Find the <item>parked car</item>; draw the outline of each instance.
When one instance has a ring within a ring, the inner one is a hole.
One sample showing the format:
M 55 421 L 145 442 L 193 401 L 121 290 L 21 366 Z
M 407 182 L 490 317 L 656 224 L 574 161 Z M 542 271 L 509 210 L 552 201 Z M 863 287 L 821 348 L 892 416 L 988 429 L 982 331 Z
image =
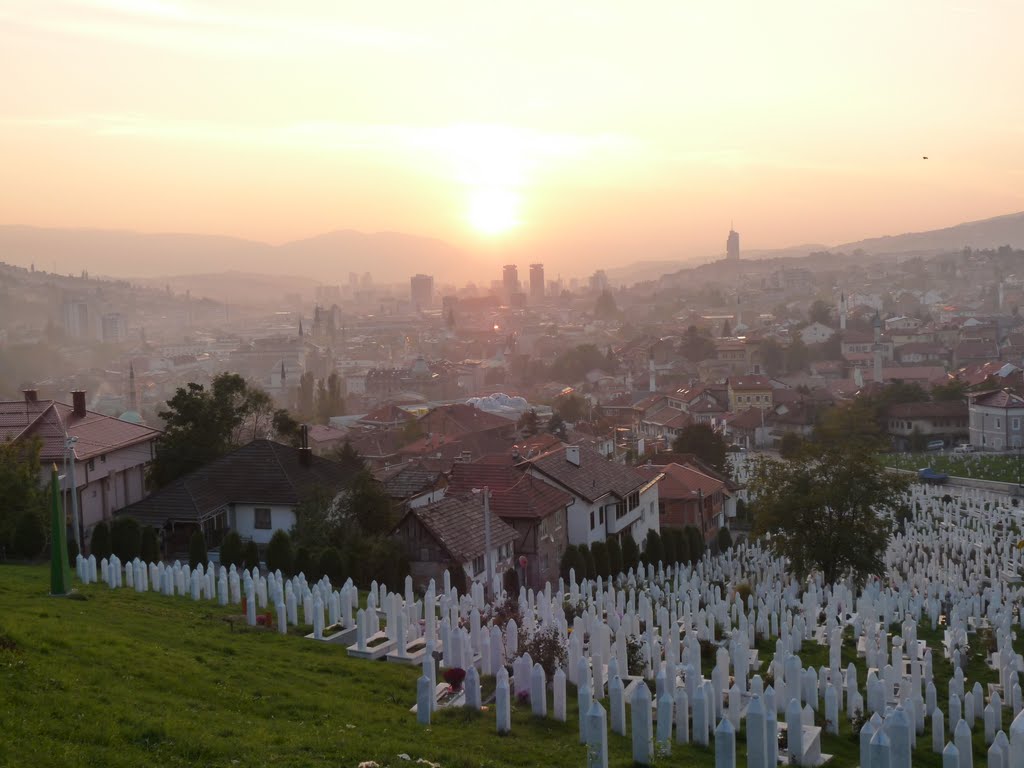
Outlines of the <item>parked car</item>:
M 953 450 L 954 453 L 959 454 L 971 453 L 975 450 L 973 445 L 969 443 L 961 443 L 956 446 Z
M 926 448 L 927 451 L 934 451 L 943 450 L 945 446 L 944 440 L 932 440 L 927 443 Z

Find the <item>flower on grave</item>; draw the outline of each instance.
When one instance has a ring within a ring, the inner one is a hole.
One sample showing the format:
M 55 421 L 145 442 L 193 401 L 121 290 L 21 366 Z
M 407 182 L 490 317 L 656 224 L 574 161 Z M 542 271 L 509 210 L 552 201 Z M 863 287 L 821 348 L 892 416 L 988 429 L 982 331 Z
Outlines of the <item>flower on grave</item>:
M 522 690 L 516 692 L 516 698 L 518 703 L 522 705 L 529 703 L 530 698 L 530 694 L 528 690 Z
M 455 692 L 461 690 L 463 681 L 466 675 L 466 670 L 461 668 L 447 668 L 444 673 L 444 679 L 449 685 L 450 691 Z

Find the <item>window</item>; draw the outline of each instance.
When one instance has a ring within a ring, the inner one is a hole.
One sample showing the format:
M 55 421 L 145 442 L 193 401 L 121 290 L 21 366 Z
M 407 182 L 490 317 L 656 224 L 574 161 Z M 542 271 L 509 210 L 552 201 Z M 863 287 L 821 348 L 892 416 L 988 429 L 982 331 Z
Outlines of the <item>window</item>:
M 101 463 L 105 463 L 107 462 L 107 458 L 106 454 L 104 454 L 100 456 L 100 459 Z
M 1001 420 L 1000 418 L 996 418 L 996 428 L 999 429 L 1001 428 Z
M 419 561 L 424 562 L 429 561 L 429 550 L 426 548 L 420 548 L 419 553 Z
M 1012 420 L 1012 427 L 1013 431 L 1020 431 L 1020 417 L 1014 417 Z
M 272 516 L 270 508 L 254 508 L 254 528 L 260 530 L 268 530 L 272 528 Z
M 95 461 L 94 459 L 90 459 L 87 464 L 87 467 L 88 471 L 94 471 L 95 469 Z
M 473 575 L 483 572 L 485 568 L 484 561 L 484 556 L 482 555 L 473 559 L 471 567 Z
M 599 510 L 598 515 L 598 519 L 599 525 L 604 525 L 604 509 L 602 506 Z
M 593 511 L 591 511 L 590 514 L 590 528 L 593 529 L 596 527 L 595 524 L 595 515 Z

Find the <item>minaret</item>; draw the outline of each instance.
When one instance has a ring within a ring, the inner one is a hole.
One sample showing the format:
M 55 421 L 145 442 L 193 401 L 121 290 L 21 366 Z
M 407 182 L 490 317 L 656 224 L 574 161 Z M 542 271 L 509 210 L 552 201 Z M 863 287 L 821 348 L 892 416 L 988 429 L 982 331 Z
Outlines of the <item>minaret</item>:
M 284 389 L 286 385 L 286 376 L 285 363 L 284 359 L 282 359 L 280 368 L 281 388 Z
M 130 362 L 129 379 L 129 401 L 128 410 L 138 412 L 136 383 L 133 363 Z
M 845 332 L 847 327 L 847 303 L 845 297 L 845 293 L 841 293 L 839 309 L 839 317 L 840 331 Z
M 649 353 L 649 391 L 653 393 L 657 390 L 656 383 L 656 375 L 654 355 L 653 346 Z
M 874 334 L 874 343 L 873 347 L 874 359 L 874 381 L 877 383 L 882 383 L 882 346 L 880 338 L 881 334 L 881 322 L 879 314 L 876 312 L 873 322 Z
M 740 327 L 743 323 L 742 318 L 742 306 L 741 295 L 737 292 L 737 297 L 736 320 L 733 330 L 736 336 L 736 328 Z
M 1001 279 L 998 284 L 998 310 L 1001 312 L 1004 306 L 1004 284 Z
M 299 320 L 298 329 L 298 334 L 299 338 L 302 338 L 304 334 L 302 318 L 300 316 Z

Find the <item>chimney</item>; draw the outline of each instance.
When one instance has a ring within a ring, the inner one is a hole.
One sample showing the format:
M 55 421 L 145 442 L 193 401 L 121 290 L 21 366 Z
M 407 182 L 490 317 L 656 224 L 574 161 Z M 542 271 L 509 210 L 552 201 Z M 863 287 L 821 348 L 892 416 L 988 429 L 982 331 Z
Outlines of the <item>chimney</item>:
M 579 446 L 567 446 L 565 451 L 566 459 L 567 461 L 577 467 L 579 467 L 581 462 L 580 457 L 580 451 Z
M 86 392 L 83 390 L 72 390 L 73 414 L 79 418 L 84 418 L 86 415 Z
M 23 389 L 24 401 L 27 403 L 36 403 L 38 400 L 38 391 L 34 389 Z
M 303 424 L 301 427 L 301 444 L 299 449 L 299 460 L 301 465 L 305 467 L 311 466 L 312 462 L 312 450 L 308 444 L 308 425 Z

